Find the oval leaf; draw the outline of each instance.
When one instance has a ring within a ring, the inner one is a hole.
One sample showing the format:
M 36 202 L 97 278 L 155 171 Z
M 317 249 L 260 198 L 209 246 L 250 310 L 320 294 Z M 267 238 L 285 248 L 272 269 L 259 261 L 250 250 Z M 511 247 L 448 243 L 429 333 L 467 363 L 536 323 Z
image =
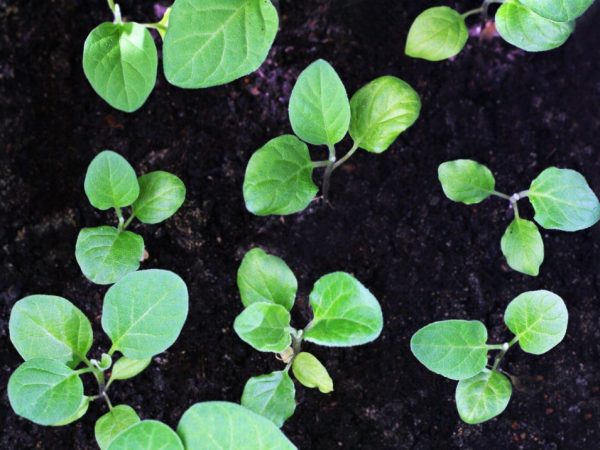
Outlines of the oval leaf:
M 147 368 L 151 361 L 151 358 L 139 359 L 131 359 L 126 357 L 122 357 L 117 360 L 112 369 L 111 374 L 111 379 L 116 380 L 123 380 L 131 378 L 136 376 L 140 373 Z
M 295 386 L 289 375 L 286 371 L 278 371 L 268 374 L 250 378 L 245 385 L 241 401 L 241 405 L 269 419 L 280 428 L 286 420 L 293 415 L 296 407 L 295 396 Z
M 265 303 L 254 303 L 249 306 L 235 319 L 234 326 L 235 331 L 241 339 L 259 351 L 279 353 L 289 347 L 291 342 L 290 314 L 285 308 L 277 304 Z
M 95 438 L 101 450 L 106 450 L 114 438 L 129 427 L 141 421 L 134 409 L 127 405 L 117 405 L 97 420 L 95 426 Z
M 105 150 L 98 154 L 92 161 L 87 170 L 84 185 L 85 192 L 91 204 L 96 208 L 101 210 L 129 206 L 136 200 L 139 194 L 139 187 L 136 175 L 134 169 L 121 155 L 109 150 Z
M 438 169 L 438 177 L 443 189 L 445 195 L 450 199 L 456 202 L 461 202 L 465 204 L 471 204 L 478 203 L 489 197 L 494 192 L 495 186 L 495 180 L 491 171 L 485 166 L 472 160 L 461 159 L 450 161 L 441 164 Z
M 499 372 L 485 369 L 482 372 L 470 378 L 458 382 L 455 397 L 458 411 L 460 416 L 463 421 L 469 424 L 476 424 L 484 422 L 497 416 L 505 410 L 509 402 L 512 392 L 512 386 L 508 378 Z
M 535 276 L 539 275 L 539 269 L 544 259 L 544 246 L 542 237 L 536 225 L 531 221 L 519 218 L 515 218 L 508 227 L 501 240 L 501 249 L 510 267 L 515 270 L 528 275 Z
M 520 3 L 542 17 L 558 22 L 568 22 L 574 20 L 580 16 L 593 4 L 594 0 L 520 0 Z
M 155 224 L 163 221 L 175 214 L 177 210 L 181 207 L 185 199 L 186 191 L 184 183 L 176 176 L 170 173 L 162 171 L 156 171 L 144 175 L 138 178 L 140 192 L 138 197 L 132 206 L 134 215 L 142 222 L 148 224 Z
M 318 388 L 320 392 L 326 394 L 333 391 L 333 382 L 326 369 L 318 359 L 312 354 L 305 352 L 301 352 L 293 360 L 292 368 L 294 375 L 300 383 L 309 388 Z
M 115 437 L 110 442 L 107 448 L 109 450 L 185 450 L 180 438 L 170 427 L 158 421 L 152 420 L 144 420 L 130 426 Z

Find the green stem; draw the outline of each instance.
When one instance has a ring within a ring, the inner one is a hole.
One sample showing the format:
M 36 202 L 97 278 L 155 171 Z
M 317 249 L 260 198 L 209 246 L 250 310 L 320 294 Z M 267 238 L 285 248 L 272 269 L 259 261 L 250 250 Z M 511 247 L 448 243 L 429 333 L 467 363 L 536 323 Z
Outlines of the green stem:
M 517 194 L 519 197 L 519 199 L 525 198 L 529 196 L 529 190 L 526 190 L 522 191 Z
M 156 22 L 154 23 L 146 23 L 140 24 L 143 26 L 150 29 L 154 29 L 158 31 L 161 35 L 162 37 L 167 31 L 167 27 L 160 23 L 161 22 Z
M 113 13 L 114 13 L 116 6 L 114 0 L 107 0 L 109 8 L 110 8 Z
M 463 19 L 465 19 L 470 16 L 473 15 L 483 12 L 483 7 L 478 8 L 474 9 L 473 9 L 466 12 L 461 15 Z
M 118 219 L 118 230 L 121 231 L 123 230 L 124 223 L 124 219 L 121 208 L 116 207 L 114 208 Z
M 328 145 L 329 153 L 329 159 L 328 164 L 325 171 L 323 185 L 323 197 L 327 202 L 328 196 L 331 175 L 335 167 L 336 157 L 335 149 L 334 145 Z
M 313 168 L 317 168 L 326 167 L 328 164 L 329 166 L 329 160 L 324 160 L 320 161 L 312 161 Z
M 338 161 L 334 164 L 333 170 L 337 169 L 337 168 L 343 164 L 355 153 L 358 148 L 358 144 L 354 141 L 353 145 L 349 151 Z
M 502 344 L 488 344 L 486 346 L 488 350 L 502 350 L 504 347 L 504 345 Z
M 506 353 L 510 348 L 510 344 L 509 343 L 505 343 L 502 345 L 502 349 L 495 359 L 491 370 L 493 371 L 497 370 L 500 363 Z
M 497 191 L 492 191 L 492 195 L 494 195 L 509 201 L 511 200 L 511 196 L 508 195 Z
M 131 223 L 135 217 L 135 214 L 132 212 L 128 219 L 125 221 L 122 227 L 122 230 L 128 229 L 127 228 Z

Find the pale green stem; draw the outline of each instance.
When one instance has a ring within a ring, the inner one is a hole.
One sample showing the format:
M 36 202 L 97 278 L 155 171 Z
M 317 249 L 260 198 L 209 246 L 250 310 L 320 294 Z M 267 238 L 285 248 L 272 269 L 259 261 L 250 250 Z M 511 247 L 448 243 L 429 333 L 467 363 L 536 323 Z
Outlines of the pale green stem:
M 506 353 L 509 349 L 511 345 L 509 343 L 505 343 L 503 344 L 502 345 L 502 349 L 495 359 L 491 370 L 493 371 L 497 370 L 498 367 L 501 361 Z
M 117 207 L 114 208 L 118 219 L 118 230 L 121 231 L 123 230 L 124 224 L 124 219 L 121 208 Z
M 519 199 L 525 198 L 529 196 L 529 190 L 525 190 L 518 193 Z
M 168 28 L 159 22 L 155 22 L 157 23 L 146 23 L 140 24 L 143 26 L 147 28 L 154 29 L 158 31 L 163 35 L 166 33 L 167 29 Z
M 465 19 L 472 15 L 474 15 L 483 12 L 483 7 L 478 8 L 474 9 L 473 9 L 466 12 L 461 15 L 463 19 Z
M 492 195 L 494 195 L 509 201 L 511 200 L 511 196 L 508 195 L 497 191 L 492 191 Z
M 333 171 L 335 167 L 336 157 L 335 149 L 334 145 L 328 145 L 329 153 L 329 159 L 328 164 L 325 171 L 323 185 L 323 197 L 326 201 L 328 199 L 328 195 L 330 183 L 330 178 Z
M 288 372 L 293 363 L 296 356 L 300 353 L 301 349 L 301 345 L 303 338 L 302 336 L 304 331 L 300 330 L 298 331 L 294 331 L 291 333 L 292 343 L 293 354 L 292 358 L 286 366 L 285 371 Z
M 127 228 L 131 223 L 135 217 L 135 214 L 132 212 L 128 219 L 125 221 L 122 227 L 122 230 L 128 229 Z
M 334 164 L 334 166 L 333 170 L 337 169 L 337 168 L 343 164 L 355 153 L 358 148 L 358 144 L 355 142 L 349 151 L 339 160 Z
M 312 161 L 312 164 L 313 168 L 317 168 L 326 167 L 328 164 L 329 166 L 329 160 L 324 160 L 322 161 Z
M 107 0 L 109 8 L 110 8 L 113 13 L 114 13 L 116 6 L 114 0 Z

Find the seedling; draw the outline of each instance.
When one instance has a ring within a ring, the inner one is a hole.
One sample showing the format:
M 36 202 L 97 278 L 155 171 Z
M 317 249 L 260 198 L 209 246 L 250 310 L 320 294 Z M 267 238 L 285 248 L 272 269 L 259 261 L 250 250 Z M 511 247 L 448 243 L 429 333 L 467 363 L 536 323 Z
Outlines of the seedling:
M 405 82 L 393 76 L 383 76 L 372 81 L 357 91 L 349 102 L 344 85 L 332 66 L 324 60 L 318 60 L 306 68 L 300 75 L 292 91 L 289 106 L 289 119 L 295 135 L 284 135 L 271 140 L 251 156 L 246 171 L 243 190 L 246 207 L 251 212 L 260 216 L 273 214 L 282 215 L 290 214 L 304 210 L 319 191 L 312 178 L 315 168 L 324 168 L 322 195 L 327 198 L 331 174 L 346 161 L 360 148 L 369 152 L 378 154 L 387 150 L 397 137 L 414 123 L 419 115 L 421 104 L 418 94 Z M 329 160 L 312 161 L 307 144 L 326 145 L 329 151 Z M 354 144 L 345 155 L 338 160 L 335 147 L 349 132 Z
M 85 41 L 83 55 L 83 66 L 86 77 L 98 95 L 114 108 L 127 112 L 133 112 L 143 105 L 153 90 L 156 82 L 158 61 L 157 49 L 149 29 L 156 29 L 163 40 L 163 57 L 164 71 L 167 81 L 176 86 L 191 89 L 205 88 L 227 83 L 253 72 L 264 62 L 275 38 L 278 28 L 278 14 L 270 0 L 176 0 L 159 22 L 151 23 L 124 22 L 119 5 L 113 0 L 107 0 L 115 21 L 102 23 L 91 32 Z
M 514 377 L 501 370 L 499 366 L 507 351 L 518 342 L 524 352 L 536 355 L 544 354 L 560 343 L 566 334 L 568 319 L 567 309 L 562 299 L 554 293 L 543 290 L 524 292 L 515 298 L 508 306 L 505 312 L 504 321 L 509 330 L 515 335 L 510 341 L 500 344 L 487 344 L 488 335 L 485 325 L 479 321 L 449 320 L 432 323 L 422 328 L 414 334 L 411 340 L 411 350 L 415 357 L 431 371 L 450 379 L 459 381 L 455 395 L 458 412 L 462 420 L 470 425 L 487 421 L 501 414 L 507 406 L 512 393 L 511 379 L 514 383 Z M 492 364 L 488 363 L 488 351 L 499 351 Z
M 107 150 L 98 154 L 89 165 L 86 175 L 84 186 L 85 192 L 92 206 L 101 210 L 114 209 L 118 220 L 118 227 L 106 226 L 81 229 L 76 244 L 76 259 L 84 275 L 91 281 L 98 284 L 112 284 L 127 274 L 138 269 L 144 253 L 144 241 L 140 235 L 126 230 L 135 217 L 145 224 L 160 223 L 173 215 L 184 202 L 186 189 L 182 181 L 175 175 L 162 171 L 154 171 L 137 178 L 133 168 L 120 154 Z M 131 206 L 131 215 L 124 219 L 122 208 Z
M 495 15 L 495 25 L 498 32 L 503 39 L 521 49 L 531 52 L 552 50 L 562 45 L 574 31 L 575 20 L 591 6 L 594 0 L 484 0 L 481 7 L 466 12 L 462 14 L 447 6 L 434 7 L 425 10 L 416 18 L 409 31 L 405 51 L 408 56 L 433 61 L 441 61 L 455 56 L 464 48 L 469 34 L 465 20 L 470 16 L 480 14 L 484 20 L 488 20 L 490 4 L 495 3 L 502 3 Z
M 581 174 L 573 170 L 550 167 L 541 172 L 533 181 L 528 189 L 509 196 L 495 190 L 495 180 L 492 173 L 487 167 L 472 160 L 456 160 L 441 164 L 437 172 L 445 195 L 451 200 L 468 204 L 478 203 L 493 195 L 509 201 L 514 213 L 514 218 L 501 238 L 501 249 L 510 267 L 515 270 L 528 275 L 537 276 L 544 257 L 544 246 L 542 237 L 535 223 L 520 217 L 517 201 L 528 197 L 535 211 L 534 220 L 543 228 L 573 232 L 593 226 L 600 220 L 600 204 L 597 197 Z
M 343 272 L 330 273 L 320 278 L 315 284 L 309 298 L 314 317 L 302 331 L 290 326 L 290 311 L 293 307 L 297 291 L 297 281 L 292 271 L 282 259 L 268 254 L 256 247 L 245 255 L 238 271 L 237 283 L 245 310 L 235 319 L 234 329 L 240 338 L 258 351 L 275 353 L 286 365 L 283 370 L 251 378 L 246 382 L 241 401 L 242 405 L 268 418 L 280 427 L 295 411 L 295 386 L 289 374 L 290 368 L 298 382 L 309 388 L 318 388 L 321 393 L 333 392 L 333 382 L 323 364 L 312 354 L 301 350 L 302 343 L 306 341 L 325 346 L 346 347 L 365 344 L 374 340 L 380 335 L 383 325 L 381 308 L 375 297 L 357 280 L 350 274 Z

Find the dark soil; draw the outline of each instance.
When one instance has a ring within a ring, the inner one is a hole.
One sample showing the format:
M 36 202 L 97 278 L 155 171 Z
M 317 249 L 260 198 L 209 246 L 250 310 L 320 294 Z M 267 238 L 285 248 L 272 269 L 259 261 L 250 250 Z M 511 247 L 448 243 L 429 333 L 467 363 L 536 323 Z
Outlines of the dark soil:
M 231 323 L 242 309 L 234 279 L 242 254 L 257 245 L 284 258 L 297 274 L 301 286 L 294 321 L 301 328 L 308 320 L 307 296 L 315 279 L 335 269 L 354 273 L 382 302 L 386 326 L 379 341 L 350 350 L 306 346 L 326 364 L 336 384 L 331 396 L 298 386 L 298 409 L 283 430 L 300 449 L 593 449 L 600 440 L 600 255 L 599 226 L 579 233 L 543 232 L 547 257 L 539 277 L 531 278 L 507 269 L 498 242 L 511 216 L 507 203 L 496 198 L 471 207 L 447 201 L 438 185 L 436 167 L 443 161 L 467 156 L 489 165 L 497 177 L 497 188 L 510 193 L 524 189 L 545 166 L 554 165 L 582 171 L 595 191 L 600 193 L 600 4 L 579 21 L 575 34 L 560 50 L 528 55 L 499 40 L 472 39 L 456 60 L 435 64 L 404 57 L 403 45 L 410 22 L 423 8 L 441 3 L 391 0 L 281 1 L 281 30 L 267 62 L 254 74 L 223 87 L 188 92 L 168 85 L 162 75 L 146 106 L 132 115 L 113 110 L 94 94 L 81 70 L 81 49 L 86 35 L 95 25 L 111 17 L 104 2 L 0 0 L 0 103 L 2 107 L 0 139 L 0 329 L 1 449 L 94 449 L 93 424 L 106 407 L 95 403 L 83 420 L 64 428 L 39 427 L 13 414 L 8 403 L 5 384 L 21 360 L 8 339 L 9 309 L 21 297 L 35 293 L 59 294 L 75 302 L 93 321 L 96 340 L 91 353 L 97 358 L 109 345 L 99 326 L 104 287 L 93 285 L 82 276 L 73 255 L 78 229 L 115 220 L 91 208 L 83 192 L 84 171 L 95 153 L 108 147 L 126 156 L 140 172 L 163 168 L 181 176 L 189 189 L 186 204 L 175 217 L 158 226 L 134 226 L 144 236 L 151 258 L 142 266 L 170 269 L 184 277 L 190 289 L 190 314 L 179 341 L 135 380 L 116 384 L 112 390 L 113 402 L 131 404 L 143 418 L 156 418 L 175 427 L 184 410 L 195 402 L 220 399 L 238 402 L 246 379 L 282 366 L 271 356 L 254 351 L 234 334 Z M 358 154 L 332 178 L 332 208 L 317 200 L 306 212 L 288 217 L 257 218 L 245 211 L 241 189 L 245 167 L 250 155 L 270 138 L 291 131 L 286 111 L 290 90 L 299 72 L 317 57 L 332 62 L 351 92 L 379 75 L 393 74 L 411 83 L 422 95 L 423 111 L 419 121 L 384 155 Z M 561 345 L 541 358 L 512 349 L 502 366 L 521 380 L 505 413 L 484 425 L 468 426 L 460 422 L 453 400 L 455 383 L 428 372 L 409 352 L 409 336 L 426 323 L 451 317 L 484 320 L 495 343 L 509 338 L 501 317 L 508 302 L 520 292 L 542 288 L 554 291 L 566 300 L 571 315 L 567 337 Z M 121 1 L 125 16 L 140 21 L 156 20 L 152 2 Z M 460 11 L 479 6 L 478 0 L 456 2 Z

